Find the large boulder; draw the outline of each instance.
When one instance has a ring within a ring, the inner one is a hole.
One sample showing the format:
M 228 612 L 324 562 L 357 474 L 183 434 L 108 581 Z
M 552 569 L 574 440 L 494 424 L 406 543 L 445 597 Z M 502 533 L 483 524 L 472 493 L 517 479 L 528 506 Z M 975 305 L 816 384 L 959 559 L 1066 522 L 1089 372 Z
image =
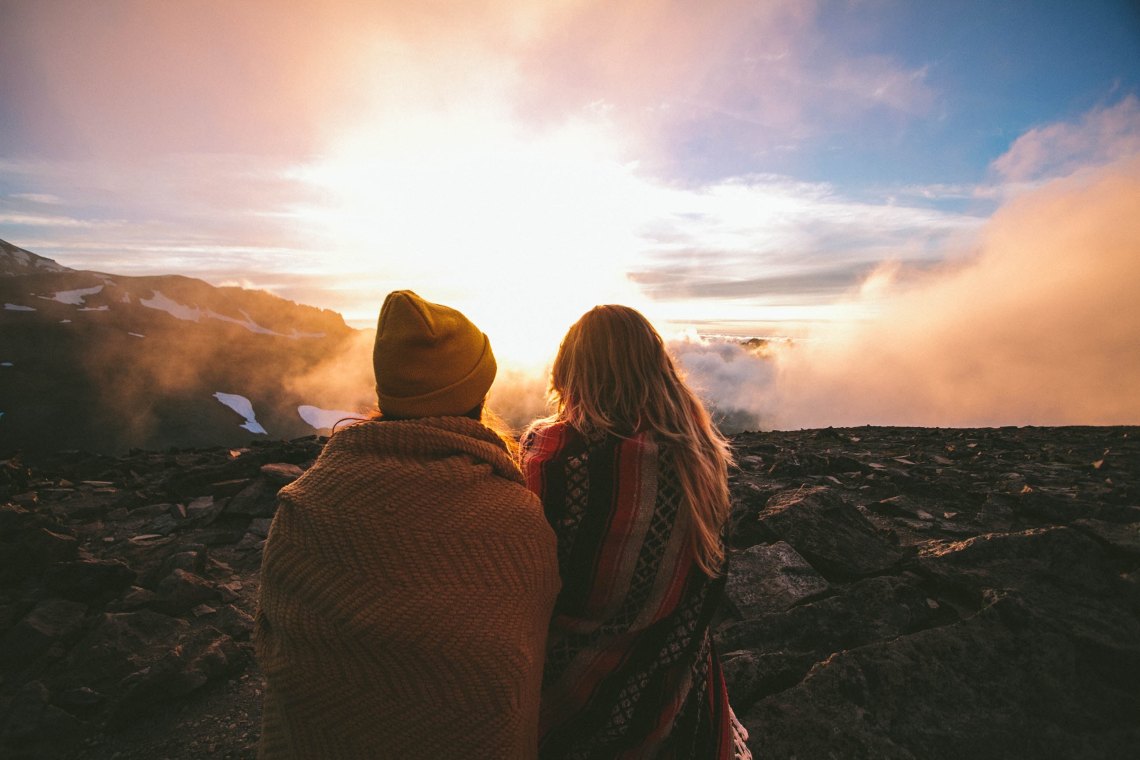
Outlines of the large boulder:
M 1017 600 L 999 600 L 970 620 L 840 652 L 817 665 L 800 684 L 757 702 L 742 718 L 750 734 L 749 744 L 757 757 L 929 760 L 1037 760 L 1044 758 L 1120 758 L 1132 756 L 1140 741 L 1135 684 L 1107 683 L 1083 668 L 1079 645 L 1056 631 L 1036 626 L 1011 631 L 1002 605 L 1018 606 Z
M 851 579 L 884 573 L 898 563 L 904 554 L 880 534 L 873 525 L 852 506 L 834 489 L 818 486 L 782 491 L 771 498 L 758 519 L 768 531 L 789 544 L 825 577 L 831 580 Z
M 769 545 L 757 545 L 733 556 L 726 584 L 726 597 L 742 618 L 750 618 L 766 613 L 782 611 L 800 602 L 820 595 L 828 590 L 830 584 L 788 544 L 782 541 Z

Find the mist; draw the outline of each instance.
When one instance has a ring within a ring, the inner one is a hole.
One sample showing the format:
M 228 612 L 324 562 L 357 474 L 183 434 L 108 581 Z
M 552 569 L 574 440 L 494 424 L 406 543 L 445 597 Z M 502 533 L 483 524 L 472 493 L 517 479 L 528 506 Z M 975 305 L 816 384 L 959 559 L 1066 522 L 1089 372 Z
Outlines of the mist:
M 816 332 L 810 339 L 776 355 L 773 383 L 754 389 L 759 407 L 772 410 L 771 425 L 783 429 L 837 425 L 991 426 L 1008 425 L 1120 424 L 1140 422 L 1140 224 L 1140 156 L 1052 181 L 1012 199 L 987 222 L 978 252 L 928 273 L 881 270 L 882 292 L 867 289 L 850 304 L 874 315 L 861 321 Z
M 687 337 L 668 345 L 724 431 L 867 425 L 924 426 L 1103 425 L 1140 424 L 1140 226 L 1140 156 L 1054 180 L 1014 197 L 988 221 L 975 252 L 952 257 L 939 268 L 918 270 L 885 263 L 843 305 L 862 318 L 812 331 L 804 340 L 769 343 L 762 352 L 739 341 Z M 362 334 L 345 357 L 332 358 L 294 384 L 298 392 L 329 399 L 333 408 L 360 408 L 371 397 L 370 334 Z M 547 372 L 503 366 L 492 390 L 489 404 L 516 430 L 549 412 L 545 399 Z

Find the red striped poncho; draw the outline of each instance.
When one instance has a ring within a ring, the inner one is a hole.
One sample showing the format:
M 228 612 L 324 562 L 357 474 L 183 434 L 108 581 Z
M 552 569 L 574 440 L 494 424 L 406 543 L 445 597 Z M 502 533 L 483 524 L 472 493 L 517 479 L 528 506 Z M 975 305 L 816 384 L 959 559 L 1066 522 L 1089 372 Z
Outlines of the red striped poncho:
M 670 452 L 644 433 L 626 439 L 610 436 L 588 439 L 567 425 L 558 423 L 533 428 L 521 440 L 522 467 L 529 487 L 541 497 L 546 517 L 556 532 L 562 585 L 549 631 L 540 716 L 540 756 L 545 759 L 626 758 L 727 759 L 733 756 L 729 706 L 721 669 L 708 630 L 724 588 L 724 575 L 710 580 L 695 563 L 683 510 L 684 498 Z

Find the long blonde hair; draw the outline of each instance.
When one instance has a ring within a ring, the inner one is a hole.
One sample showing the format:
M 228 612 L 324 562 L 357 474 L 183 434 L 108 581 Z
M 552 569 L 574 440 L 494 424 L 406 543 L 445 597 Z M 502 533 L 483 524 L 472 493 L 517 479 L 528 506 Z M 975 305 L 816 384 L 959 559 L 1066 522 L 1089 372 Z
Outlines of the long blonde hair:
M 658 443 L 671 449 L 677 468 L 691 529 L 692 546 L 697 564 L 710 578 L 719 575 L 725 557 L 720 533 L 731 509 L 726 473 L 733 462 L 729 444 L 713 424 L 708 411 L 687 384 L 657 331 L 640 312 L 622 305 L 602 305 L 584 314 L 569 330 L 561 344 L 552 369 L 550 392 L 557 409 L 552 419 L 564 422 L 586 435 L 601 433 L 627 437 L 644 432 L 651 433 Z

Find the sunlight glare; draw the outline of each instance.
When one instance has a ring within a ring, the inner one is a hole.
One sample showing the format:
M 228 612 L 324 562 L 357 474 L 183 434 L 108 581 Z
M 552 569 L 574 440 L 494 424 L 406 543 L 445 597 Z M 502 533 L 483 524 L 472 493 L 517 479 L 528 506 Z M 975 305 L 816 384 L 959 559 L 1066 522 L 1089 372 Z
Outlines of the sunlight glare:
M 329 266 L 351 275 L 381 282 L 390 289 L 411 288 L 427 298 L 460 308 L 491 336 L 497 354 L 516 366 L 539 366 L 552 356 L 564 331 L 580 314 L 597 303 L 613 301 L 637 304 L 638 292 L 626 276 L 628 260 L 638 249 L 637 227 L 650 208 L 652 188 L 635 177 L 632 167 L 618 162 L 602 128 L 576 123 L 542 135 L 520 134 L 504 122 L 469 116 L 460 122 L 437 118 L 403 121 L 397 130 L 347 136 L 323 161 L 295 169 L 295 177 L 322 189 L 330 201 L 326 205 L 302 210 L 298 215 L 321 228 L 331 244 Z M 377 302 L 361 307 L 374 313 Z

